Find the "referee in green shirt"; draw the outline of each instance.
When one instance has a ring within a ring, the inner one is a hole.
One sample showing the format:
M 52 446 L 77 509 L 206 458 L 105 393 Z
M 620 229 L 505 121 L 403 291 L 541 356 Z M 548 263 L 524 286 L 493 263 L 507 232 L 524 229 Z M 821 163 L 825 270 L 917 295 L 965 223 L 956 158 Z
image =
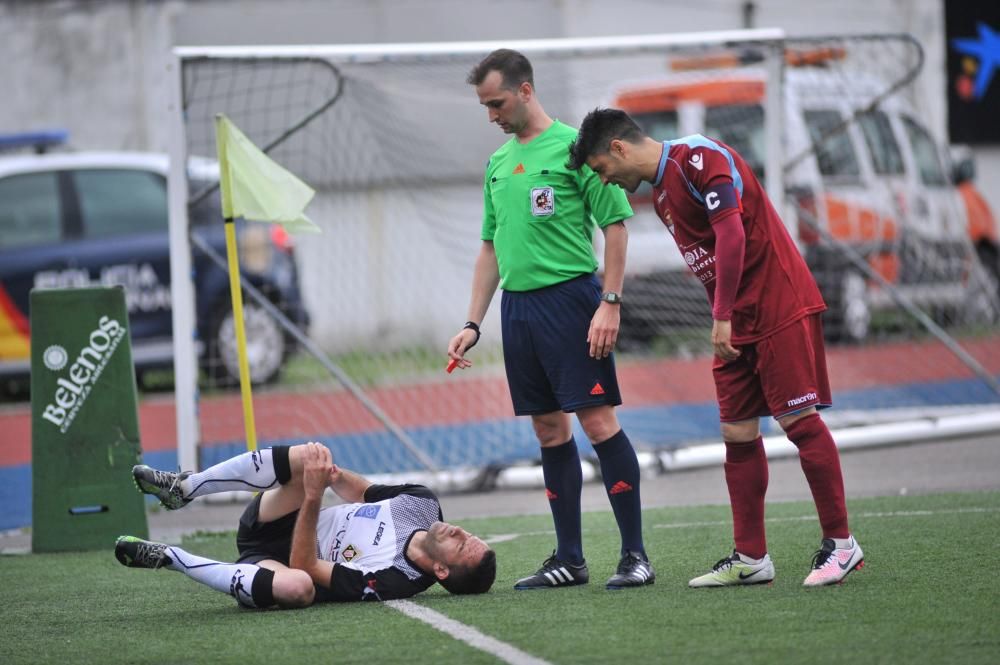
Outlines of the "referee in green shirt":
M 635 451 L 619 424 L 614 409 L 621 401 L 612 352 L 619 329 L 627 234 L 623 221 L 633 213 L 622 189 L 603 186 L 597 175 L 586 166 L 578 172 L 567 168 L 568 148 L 578 131 L 548 116 L 535 95 L 532 66 L 523 53 L 501 48 L 491 53 L 468 76 L 491 121 L 512 137 L 492 155 L 485 174 L 482 245 L 476 261 L 467 324 L 449 343 L 448 354 L 463 369 L 473 364 L 463 356 L 480 338 L 479 326 L 498 286 L 503 289 L 501 316 L 506 373 L 516 415 L 530 415 L 541 449 L 543 472 L 557 537 L 557 548 L 535 573 L 516 582 L 515 589 L 553 588 L 588 583 L 589 573 L 583 554 L 581 528 L 581 466 L 569 414 L 574 412 L 598 455 L 605 484 L 622 539 L 621 557 L 616 573 L 607 581 L 606 588 L 615 589 L 651 584 L 656 579 L 642 542 L 639 469 Z M 595 223 L 605 235 L 605 269 L 603 289 L 595 274 L 597 266 L 592 243 Z

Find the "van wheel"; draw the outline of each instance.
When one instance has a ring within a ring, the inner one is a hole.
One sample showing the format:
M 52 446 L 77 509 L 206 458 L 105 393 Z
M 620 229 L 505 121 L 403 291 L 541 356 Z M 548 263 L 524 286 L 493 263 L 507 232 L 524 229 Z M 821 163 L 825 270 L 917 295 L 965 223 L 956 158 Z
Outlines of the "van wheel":
M 997 303 L 1000 303 L 1000 255 L 996 246 L 988 244 L 984 242 L 977 247 L 977 255 L 981 263 L 987 274 L 987 277 L 991 279 Z
M 286 354 L 287 347 L 285 335 L 278 323 L 258 304 L 244 302 L 243 307 L 246 337 L 246 347 L 251 383 L 261 384 L 273 381 L 278 377 Z M 226 303 L 218 309 L 211 328 L 211 337 L 209 341 L 208 372 L 218 385 L 230 386 L 239 384 L 239 360 L 235 327 L 235 318 L 230 304 Z
M 863 342 L 869 335 L 871 326 L 871 312 L 866 281 L 859 272 L 847 270 L 836 285 L 832 302 L 828 302 L 827 325 L 831 336 L 834 340 L 852 343 Z
M 961 314 L 961 321 L 966 324 L 979 325 L 994 325 L 1000 318 L 1000 265 L 998 261 L 996 249 L 989 245 L 984 244 L 977 247 L 977 254 L 983 270 L 974 270 L 972 279 L 967 288 L 967 294 Z

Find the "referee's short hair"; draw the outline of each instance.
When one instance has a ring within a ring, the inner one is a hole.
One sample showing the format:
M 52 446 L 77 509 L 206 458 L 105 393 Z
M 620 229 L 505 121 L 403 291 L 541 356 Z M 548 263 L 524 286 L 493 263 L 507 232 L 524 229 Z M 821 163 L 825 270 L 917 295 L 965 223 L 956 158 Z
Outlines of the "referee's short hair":
M 502 88 L 514 91 L 518 89 L 522 83 L 527 82 L 534 88 L 532 63 L 522 53 L 511 49 L 496 49 L 488 55 L 471 70 L 466 80 L 467 83 L 476 86 L 480 85 L 491 71 L 498 71 L 502 77 Z
M 439 580 L 440 584 L 452 594 L 479 594 L 486 593 L 493 585 L 496 575 L 496 553 L 491 549 L 486 551 L 479 563 L 474 566 L 449 566 L 449 576 Z

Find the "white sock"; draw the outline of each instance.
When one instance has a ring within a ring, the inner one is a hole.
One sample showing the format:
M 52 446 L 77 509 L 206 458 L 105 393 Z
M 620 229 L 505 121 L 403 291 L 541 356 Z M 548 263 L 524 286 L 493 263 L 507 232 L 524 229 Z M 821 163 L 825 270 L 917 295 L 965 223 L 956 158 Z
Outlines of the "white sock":
M 833 539 L 836 549 L 851 549 L 854 545 L 853 537 L 850 535 L 845 539 L 841 539 L 835 538 Z
M 278 484 L 273 462 L 273 452 L 270 448 L 244 453 L 215 465 L 203 471 L 191 475 L 180 483 L 185 498 L 190 499 L 209 494 L 238 490 L 256 492 L 266 490 Z
M 741 553 L 737 552 L 737 554 L 741 561 L 747 564 L 754 565 L 758 565 L 765 561 L 763 557 L 759 559 L 755 559 Z
M 224 563 L 193 555 L 178 547 L 172 546 L 167 548 L 167 553 L 172 562 L 167 568 L 178 571 L 199 582 L 216 590 L 233 596 L 241 606 L 252 608 L 258 607 L 252 594 L 253 582 L 258 573 L 270 574 L 273 578 L 273 572 L 253 564 L 241 563 Z M 269 589 L 266 596 L 270 596 Z

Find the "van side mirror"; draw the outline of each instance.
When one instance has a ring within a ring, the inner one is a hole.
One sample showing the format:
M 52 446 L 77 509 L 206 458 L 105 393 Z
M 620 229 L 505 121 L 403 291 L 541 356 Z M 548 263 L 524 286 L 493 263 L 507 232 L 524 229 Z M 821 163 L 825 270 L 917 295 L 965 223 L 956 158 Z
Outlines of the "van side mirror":
M 975 165 L 972 157 L 965 157 L 965 158 L 955 161 L 952 168 L 952 181 L 955 186 L 974 180 L 975 176 Z

